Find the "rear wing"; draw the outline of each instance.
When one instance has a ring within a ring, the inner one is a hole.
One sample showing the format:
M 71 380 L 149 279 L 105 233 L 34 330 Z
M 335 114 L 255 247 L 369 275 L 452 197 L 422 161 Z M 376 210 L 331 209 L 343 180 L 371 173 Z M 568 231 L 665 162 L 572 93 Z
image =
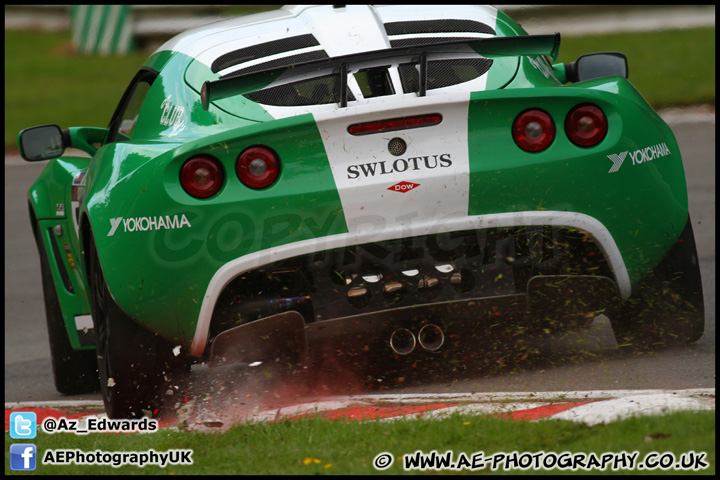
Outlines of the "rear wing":
M 462 52 L 462 48 L 469 46 L 478 54 L 504 56 L 535 55 L 549 55 L 554 63 L 559 53 L 560 33 L 548 35 L 532 35 L 483 38 L 475 40 L 452 41 L 407 47 L 397 47 L 298 63 L 292 65 L 268 69 L 204 82 L 201 93 L 202 108 L 207 111 L 211 101 L 217 100 L 262 89 L 288 71 L 292 71 L 291 76 L 297 76 L 320 70 L 328 70 L 337 71 L 340 77 L 340 107 L 347 107 L 347 76 L 349 64 L 395 57 L 414 57 L 413 62 L 420 65 L 420 81 L 418 95 L 425 96 L 427 83 L 427 55 L 431 53 L 455 53 Z

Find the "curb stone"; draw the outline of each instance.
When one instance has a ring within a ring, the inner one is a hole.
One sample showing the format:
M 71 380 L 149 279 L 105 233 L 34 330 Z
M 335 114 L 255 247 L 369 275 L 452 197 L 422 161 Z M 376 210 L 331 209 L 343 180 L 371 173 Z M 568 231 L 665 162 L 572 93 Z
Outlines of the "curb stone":
M 523 392 L 478 394 L 432 394 L 362 395 L 325 398 L 319 401 L 269 409 L 256 406 L 242 415 L 207 411 L 199 404 L 192 407 L 183 415 L 159 421 L 160 427 L 205 432 L 220 432 L 238 423 L 289 420 L 311 417 L 318 417 L 333 420 L 358 421 L 410 419 L 419 418 L 442 419 L 454 414 L 492 416 L 521 421 L 534 421 L 548 419 L 568 420 L 592 425 L 605 424 L 633 416 L 664 414 L 677 411 L 715 411 L 715 388 L 686 390 L 632 390 L 569 392 Z M 39 424 L 47 417 L 84 419 L 91 418 L 106 418 L 101 401 L 17 402 L 5 404 L 5 431 L 9 431 L 9 415 L 15 411 L 35 411 Z

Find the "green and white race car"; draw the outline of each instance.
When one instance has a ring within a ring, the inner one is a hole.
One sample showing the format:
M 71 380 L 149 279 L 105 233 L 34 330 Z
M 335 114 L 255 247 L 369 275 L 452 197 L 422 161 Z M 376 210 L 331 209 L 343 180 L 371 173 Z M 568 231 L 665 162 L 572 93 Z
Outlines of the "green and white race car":
M 296 6 L 219 22 L 185 32 L 161 46 L 135 75 L 106 128 L 46 125 L 23 130 L 18 137 L 22 156 L 29 161 L 51 160 L 29 192 L 30 215 L 39 251 L 56 388 L 70 394 L 101 388 L 109 417 L 130 417 L 158 411 L 167 380 L 188 371 L 191 361 L 302 364 L 341 352 L 360 370 L 371 360 L 388 369 L 400 361 L 474 348 L 480 340 L 511 331 L 540 332 L 585 326 L 601 312 L 610 318 L 619 346 L 697 341 L 704 329 L 703 298 L 681 154 L 671 130 L 629 82 L 626 58 L 620 53 L 588 54 L 569 64 L 556 64 L 560 34 L 530 35 L 500 10 L 483 6 L 324 6 Z M 92 158 L 62 156 L 67 146 L 87 152 Z

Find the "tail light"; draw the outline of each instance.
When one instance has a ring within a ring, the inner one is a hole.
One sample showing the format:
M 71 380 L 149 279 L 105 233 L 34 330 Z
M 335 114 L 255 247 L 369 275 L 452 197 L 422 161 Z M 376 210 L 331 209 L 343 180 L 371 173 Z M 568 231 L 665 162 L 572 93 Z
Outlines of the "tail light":
M 224 171 L 219 161 L 209 156 L 198 156 L 190 159 L 181 167 L 180 180 L 181 184 L 187 193 L 196 198 L 207 198 L 212 196 L 218 192 L 224 183 Z
M 513 123 L 512 132 L 513 137 L 517 145 L 524 150 L 530 152 L 539 152 L 547 148 L 553 141 L 555 137 L 555 126 L 553 120 L 548 114 L 541 110 L 534 109 L 525 111 L 518 116 Z
M 571 141 L 576 145 L 583 147 L 590 147 L 595 145 L 602 141 L 607 132 L 607 118 L 601 109 L 593 105 L 585 104 L 577 106 L 571 110 L 566 118 L 565 125 L 566 134 Z
M 260 189 L 267 187 L 275 181 L 279 173 L 280 164 L 276 154 L 266 147 L 258 146 L 249 148 L 242 152 L 236 163 L 236 172 L 242 183 L 251 188 Z

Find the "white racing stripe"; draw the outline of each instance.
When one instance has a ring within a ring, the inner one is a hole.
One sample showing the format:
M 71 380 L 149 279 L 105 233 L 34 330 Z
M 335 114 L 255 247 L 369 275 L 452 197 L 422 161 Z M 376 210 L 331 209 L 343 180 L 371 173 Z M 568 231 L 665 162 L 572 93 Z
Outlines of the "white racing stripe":
M 334 8 L 329 5 L 295 5 L 256 14 L 227 19 L 189 30 L 170 39 L 156 51 L 173 50 L 190 56 L 209 67 L 220 56 L 236 50 L 267 42 L 300 35 L 313 34 L 329 56 L 339 56 L 360 52 L 388 48 L 387 36 L 383 24 L 388 22 L 449 19 L 471 19 L 490 25 L 494 30 L 498 10 L 491 6 L 455 5 L 449 8 L 445 5 L 425 6 L 421 8 L 405 5 L 370 6 L 366 5 L 347 5 L 342 8 Z M 269 55 L 260 59 L 242 62 L 242 68 L 266 61 L 278 56 Z M 227 74 L 241 67 L 232 67 L 222 73 Z
M 355 234 L 407 226 L 414 222 L 432 223 L 452 217 L 467 217 L 469 188 L 468 135 L 467 117 L 469 102 L 469 92 L 457 91 L 439 95 L 413 99 L 412 108 L 389 110 L 383 102 L 316 113 L 315 118 L 322 138 L 342 204 L 349 232 Z M 349 124 L 436 113 L 442 114 L 442 122 L 437 125 L 392 132 L 355 136 L 346 132 Z M 388 150 L 389 141 L 396 138 L 402 139 L 408 148 L 402 155 L 393 155 Z M 387 190 L 400 182 L 414 183 L 412 190 Z

